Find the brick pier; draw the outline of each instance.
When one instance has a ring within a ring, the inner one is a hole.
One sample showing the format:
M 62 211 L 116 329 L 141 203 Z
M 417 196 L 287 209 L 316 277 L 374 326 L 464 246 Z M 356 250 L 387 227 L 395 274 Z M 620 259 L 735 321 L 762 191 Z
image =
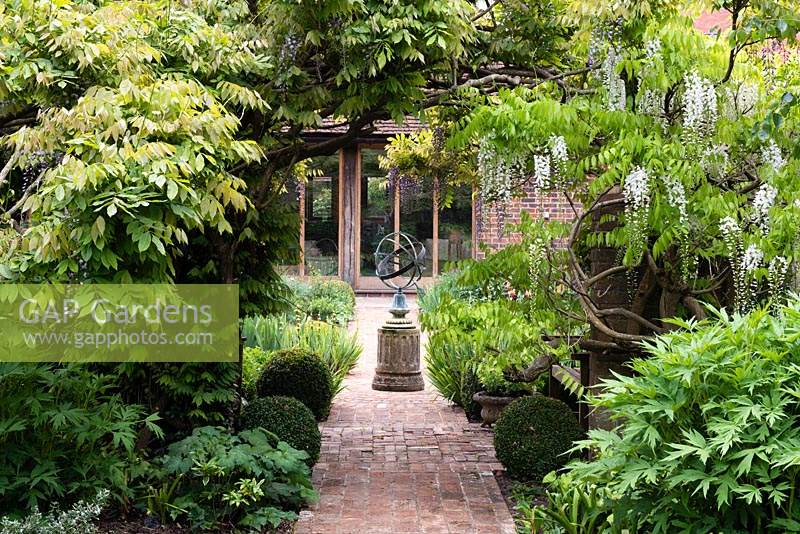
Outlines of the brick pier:
M 314 485 L 320 494 L 320 502 L 310 510 L 302 513 L 296 532 L 320 534 L 397 533 L 511 534 L 515 532 L 511 516 L 491 471 L 501 468 L 494 457 L 491 432 L 467 421 L 462 411 L 438 397 L 426 382 L 426 391 L 403 393 L 373 391 L 371 387 L 376 358 L 376 329 L 388 316 L 389 298 L 358 297 L 356 324 L 365 350 L 354 372 L 346 380 L 347 388 L 335 400 L 329 419 L 322 426 L 322 453 L 313 475 Z

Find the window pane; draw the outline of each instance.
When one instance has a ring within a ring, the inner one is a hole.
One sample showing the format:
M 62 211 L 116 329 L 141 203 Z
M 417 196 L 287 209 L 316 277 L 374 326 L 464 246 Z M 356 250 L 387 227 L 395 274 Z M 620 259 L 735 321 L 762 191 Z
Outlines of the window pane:
M 313 170 L 306 187 L 305 196 L 305 239 L 304 243 L 306 275 L 338 276 L 338 247 L 339 225 L 338 209 L 339 193 L 339 154 L 335 155 L 315 158 L 310 162 Z
M 415 182 L 401 180 L 400 189 L 400 230 L 412 236 L 424 245 L 426 252 L 423 276 L 433 276 L 433 193 L 429 188 Z
M 360 277 L 375 277 L 375 268 L 374 253 L 381 239 L 388 234 L 394 232 L 394 200 L 391 193 L 385 171 L 379 168 L 378 157 L 384 153 L 382 149 L 361 148 L 361 192 L 360 265 Z
M 300 244 L 298 240 L 291 248 L 288 252 L 287 256 L 280 261 L 278 265 L 279 272 L 289 275 L 300 275 Z M 299 185 L 296 179 L 289 180 L 285 187 L 285 191 L 280 195 L 281 202 L 286 205 L 288 210 L 296 216 L 300 216 L 299 197 Z
M 472 191 L 470 185 L 462 185 L 453 189 L 452 202 L 449 207 L 441 209 L 439 215 L 439 272 L 446 272 L 446 263 L 471 258 L 472 252 Z

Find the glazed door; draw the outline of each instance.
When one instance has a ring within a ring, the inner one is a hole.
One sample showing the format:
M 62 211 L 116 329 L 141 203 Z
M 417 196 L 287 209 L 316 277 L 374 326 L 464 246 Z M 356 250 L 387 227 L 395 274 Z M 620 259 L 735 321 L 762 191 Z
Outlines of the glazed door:
M 387 179 L 387 172 L 379 167 L 379 157 L 384 153 L 382 148 L 368 147 L 361 147 L 359 151 L 358 186 L 359 213 L 358 264 L 358 274 L 355 289 L 366 290 L 383 290 L 387 289 L 375 274 L 374 252 L 382 239 L 391 232 L 400 231 L 408 233 L 421 242 L 426 248 L 426 260 L 422 283 L 429 281 L 434 275 L 434 229 L 436 225 L 436 214 L 433 208 L 435 200 L 431 191 L 426 191 L 417 184 L 401 181 L 398 188 Z
M 376 290 L 387 289 L 375 274 L 374 252 L 380 241 L 387 235 L 395 231 L 397 218 L 395 193 L 386 175 L 387 173 L 379 167 L 379 158 L 383 153 L 382 148 L 361 147 L 359 151 L 359 163 L 357 167 L 358 229 L 358 254 L 356 289 L 367 290 Z

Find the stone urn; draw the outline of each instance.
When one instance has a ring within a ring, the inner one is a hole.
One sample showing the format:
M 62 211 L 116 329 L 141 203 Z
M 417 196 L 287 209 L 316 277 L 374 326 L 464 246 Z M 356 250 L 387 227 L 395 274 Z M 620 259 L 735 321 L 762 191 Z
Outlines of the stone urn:
M 483 421 L 483 426 L 490 426 L 496 422 L 504 408 L 520 396 L 494 395 L 483 391 L 473 394 L 473 400 L 481 405 L 481 417 Z

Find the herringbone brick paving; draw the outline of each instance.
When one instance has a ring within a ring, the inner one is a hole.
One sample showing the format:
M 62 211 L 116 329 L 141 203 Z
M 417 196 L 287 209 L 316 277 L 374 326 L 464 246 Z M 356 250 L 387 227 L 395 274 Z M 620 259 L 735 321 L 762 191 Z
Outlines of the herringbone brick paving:
M 437 396 L 427 383 L 425 391 L 408 393 L 380 392 L 371 389 L 376 357 L 378 327 L 388 316 L 389 299 L 358 297 L 355 325 L 364 346 L 364 352 L 355 370 L 346 380 L 347 388 L 335 399 L 330 418 L 320 426 L 323 438 L 321 456 L 313 474 L 314 487 L 321 493 L 319 503 L 302 513 L 295 532 L 307 534 L 406 533 L 510 534 L 514 532 L 513 521 L 492 472 L 500 467 L 494 456 L 491 432 L 467 421 L 462 411 Z

